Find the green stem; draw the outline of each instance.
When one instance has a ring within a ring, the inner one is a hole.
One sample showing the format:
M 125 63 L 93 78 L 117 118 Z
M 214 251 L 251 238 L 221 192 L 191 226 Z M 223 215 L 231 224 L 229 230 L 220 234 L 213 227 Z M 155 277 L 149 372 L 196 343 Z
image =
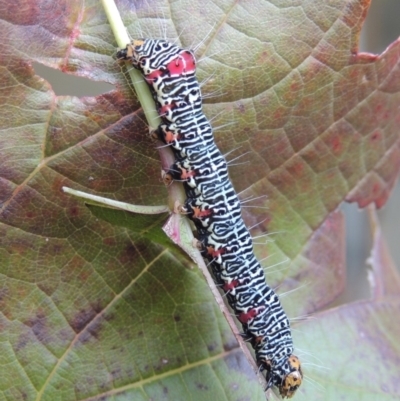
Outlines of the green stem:
M 137 96 L 142 107 L 147 121 L 151 129 L 155 129 L 161 124 L 161 120 L 155 108 L 154 102 L 149 89 L 140 72 L 133 68 L 129 68 L 128 71 Z M 104 9 L 115 37 L 117 44 L 120 48 L 124 48 L 131 42 L 118 10 L 115 4 L 114 0 L 101 0 Z

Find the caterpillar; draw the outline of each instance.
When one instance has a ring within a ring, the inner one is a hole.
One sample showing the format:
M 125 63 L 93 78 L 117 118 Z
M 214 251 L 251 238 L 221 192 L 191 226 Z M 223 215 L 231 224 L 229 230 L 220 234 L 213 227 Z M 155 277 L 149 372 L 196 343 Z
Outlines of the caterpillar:
M 293 354 L 293 345 L 289 321 L 275 292 L 267 285 L 263 269 L 254 254 L 252 239 L 242 219 L 240 202 L 230 181 L 226 162 L 214 141 L 212 127 L 202 111 L 202 95 L 195 75 L 196 63 L 193 53 L 165 40 L 142 39 L 134 40 L 124 49 L 118 51 L 117 58 L 127 60 L 140 71 L 148 84 L 162 122 L 155 132 L 159 139 L 172 148 L 176 161 L 165 174 L 165 181 L 182 180 L 187 198 L 180 210 L 192 220 L 197 230 L 199 248 L 211 267 L 216 284 L 222 288 L 229 304 L 242 326 L 244 339 L 250 342 L 255 352 L 257 364 L 266 377 L 267 389 L 276 386 L 283 398 L 291 398 L 302 383 L 303 375 L 299 358 Z

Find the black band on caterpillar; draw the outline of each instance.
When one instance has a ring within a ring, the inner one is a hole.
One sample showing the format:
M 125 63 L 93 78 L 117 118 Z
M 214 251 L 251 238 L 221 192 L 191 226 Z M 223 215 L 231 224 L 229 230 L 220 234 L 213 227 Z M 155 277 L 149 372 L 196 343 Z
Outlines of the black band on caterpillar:
M 239 200 L 229 179 L 225 160 L 214 142 L 211 125 L 203 114 L 200 88 L 195 76 L 195 59 L 192 53 L 164 40 L 141 39 L 135 40 L 124 49 L 116 53 L 119 59 L 129 60 L 133 66 L 141 71 L 150 88 L 158 111 L 163 121 L 156 131 L 157 136 L 165 143 L 171 146 L 177 160 L 166 175 L 166 180 L 177 179 L 183 181 L 187 197 L 185 205 L 180 206 L 180 210 L 192 219 L 198 231 L 199 244 L 204 257 L 208 258 L 216 283 L 224 290 L 227 299 L 243 328 L 243 336 L 254 348 L 258 365 L 265 375 L 269 387 L 276 386 L 283 398 L 291 398 L 299 387 L 303 377 L 300 361 L 293 353 L 293 347 L 289 321 L 276 294 L 266 283 L 263 270 L 253 253 L 252 239 L 242 219 Z

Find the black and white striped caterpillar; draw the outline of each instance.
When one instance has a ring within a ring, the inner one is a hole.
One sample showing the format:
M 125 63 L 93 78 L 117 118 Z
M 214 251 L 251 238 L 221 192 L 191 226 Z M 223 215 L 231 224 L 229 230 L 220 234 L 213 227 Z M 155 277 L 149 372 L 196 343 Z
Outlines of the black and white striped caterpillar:
M 294 355 L 289 321 L 275 292 L 266 284 L 264 271 L 254 255 L 252 239 L 242 219 L 240 202 L 229 179 L 226 161 L 214 142 L 212 128 L 202 111 L 202 98 L 199 85 L 195 76 L 196 63 L 193 53 L 164 40 L 143 39 L 135 40 L 117 53 L 118 59 L 129 60 L 135 68 L 140 70 L 149 86 L 163 122 L 156 131 L 159 138 L 173 149 L 176 161 L 166 174 L 166 180 L 178 179 L 184 182 L 187 199 L 181 209 L 194 223 L 197 229 L 200 247 L 204 257 L 209 260 L 215 281 L 225 292 L 228 302 L 243 327 L 243 336 L 254 348 L 258 365 L 265 374 L 268 388 L 276 386 L 283 398 L 291 398 L 301 384 L 303 376 L 299 359 Z

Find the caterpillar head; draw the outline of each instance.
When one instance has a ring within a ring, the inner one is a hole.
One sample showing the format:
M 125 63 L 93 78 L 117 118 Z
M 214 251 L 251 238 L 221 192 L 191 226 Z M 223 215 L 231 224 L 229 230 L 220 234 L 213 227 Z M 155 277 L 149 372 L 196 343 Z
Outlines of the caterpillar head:
M 277 387 L 282 398 L 291 398 L 295 393 L 302 383 L 303 375 L 299 358 L 294 355 L 290 355 L 281 367 L 271 366 L 271 361 L 266 361 L 259 363 L 261 367 L 267 370 L 267 389 L 273 386 Z
M 169 57 L 174 57 L 181 49 L 177 46 L 165 40 L 143 39 L 135 39 L 124 49 L 117 51 L 117 59 L 129 60 L 135 68 L 140 69 L 146 76 L 166 65 Z
M 133 40 L 129 45 L 128 43 L 126 47 L 127 48 L 118 50 L 116 57 L 120 60 L 129 60 L 135 68 L 140 68 L 141 60 L 141 54 L 143 51 L 142 49 L 144 48 L 145 40 L 141 39 L 142 40 Z
M 286 398 L 291 398 L 295 393 L 302 383 L 303 375 L 300 361 L 297 356 L 291 355 L 288 359 L 288 364 L 290 372 L 285 375 L 281 383 L 278 387 L 280 394 L 283 398 L 288 397 Z

